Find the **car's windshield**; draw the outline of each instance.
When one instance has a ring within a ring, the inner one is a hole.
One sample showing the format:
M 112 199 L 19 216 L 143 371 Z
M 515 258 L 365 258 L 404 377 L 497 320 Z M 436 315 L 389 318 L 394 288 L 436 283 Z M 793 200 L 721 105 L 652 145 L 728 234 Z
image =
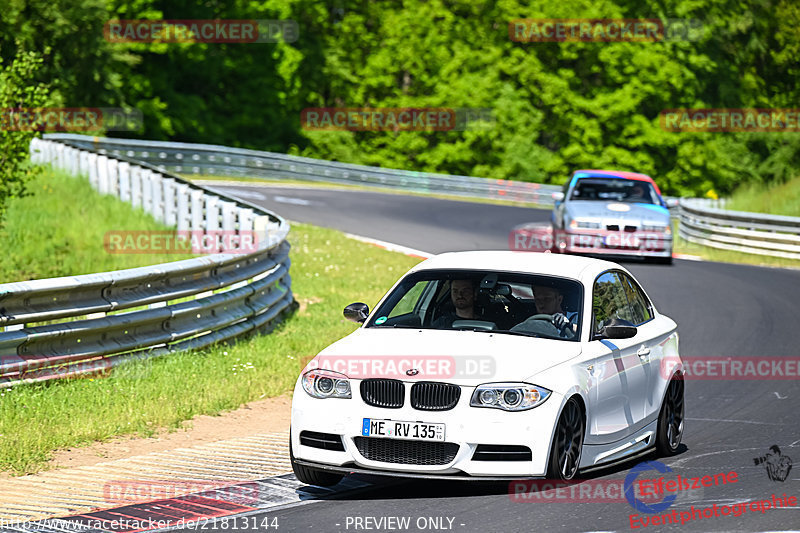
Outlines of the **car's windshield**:
M 650 183 L 644 181 L 621 179 L 581 179 L 576 183 L 569 200 L 595 200 L 653 204 L 661 205 L 660 199 Z
M 403 279 L 370 316 L 365 327 L 464 330 L 521 335 L 569 340 L 579 340 L 580 311 L 582 298 L 582 286 L 578 281 L 558 277 L 507 272 L 464 270 L 430 270 L 412 274 Z

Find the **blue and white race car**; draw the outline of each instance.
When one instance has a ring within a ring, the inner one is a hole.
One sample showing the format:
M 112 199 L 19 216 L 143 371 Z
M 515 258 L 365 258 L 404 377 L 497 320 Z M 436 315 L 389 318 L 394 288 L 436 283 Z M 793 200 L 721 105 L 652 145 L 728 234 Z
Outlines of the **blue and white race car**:
M 601 170 L 579 170 L 574 172 L 562 191 L 554 194 L 555 205 L 552 216 L 554 247 L 556 252 L 641 257 L 668 264 L 672 262 L 672 233 L 668 203 L 663 199 L 657 186 L 651 177 L 643 174 L 623 171 Z

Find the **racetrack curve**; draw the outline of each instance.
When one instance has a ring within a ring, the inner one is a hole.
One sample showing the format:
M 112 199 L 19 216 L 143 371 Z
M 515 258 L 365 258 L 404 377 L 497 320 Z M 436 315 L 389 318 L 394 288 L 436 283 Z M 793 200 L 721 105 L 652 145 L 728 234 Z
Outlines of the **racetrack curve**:
M 763 465 L 755 466 L 753 458 L 764 455 L 772 445 L 779 445 L 783 454 L 800 463 L 800 383 L 796 380 L 688 380 L 686 386 L 686 422 L 682 453 L 661 461 L 683 476 L 703 476 L 736 470 L 739 482 L 682 495 L 670 510 L 764 499 L 774 494 L 800 497 L 800 467 L 795 467 L 785 481 L 770 481 Z M 643 285 L 659 310 L 679 323 L 681 356 L 798 357 L 798 311 L 800 307 L 800 271 L 678 260 L 671 266 L 625 263 Z M 626 501 L 607 503 L 568 503 L 555 498 L 534 498 L 522 503 L 510 499 L 508 483 L 476 483 L 433 481 L 379 481 L 370 489 L 336 499 L 266 511 L 260 514 L 278 518 L 281 531 L 358 531 L 355 518 L 410 517 L 409 531 L 432 530 L 431 523 L 418 527 L 425 517 L 444 517 L 441 529 L 459 531 L 631 531 L 630 515 L 635 511 Z M 549 211 L 365 191 L 315 188 L 218 185 L 214 186 L 279 213 L 289 220 L 316 224 L 433 253 L 472 249 L 508 249 L 508 233 L 521 223 L 549 221 Z M 681 526 L 649 526 L 646 531 L 678 529 L 693 531 L 772 531 L 800 529 L 800 507 L 748 512 L 738 518 L 723 516 L 691 521 Z M 635 462 L 584 477 L 614 480 L 624 478 Z M 370 520 L 371 530 L 401 530 L 378 527 Z

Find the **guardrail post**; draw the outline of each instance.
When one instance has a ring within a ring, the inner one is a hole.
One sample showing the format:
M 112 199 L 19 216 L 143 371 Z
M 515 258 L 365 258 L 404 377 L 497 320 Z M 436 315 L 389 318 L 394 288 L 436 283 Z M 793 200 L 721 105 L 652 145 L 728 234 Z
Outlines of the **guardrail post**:
M 57 161 L 57 147 L 58 143 L 53 142 L 49 142 L 47 148 L 46 161 L 51 165 L 55 166 Z
M 177 211 L 176 215 L 177 219 L 176 223 L 178 232 L 185 232 L 189 230 L 191 222 L 189 208 L 189 199 L 190 189 L 188 185 L 184 184 L 176 184 L 174 188 L 176 196 Z
M 62 144 L 58 144 L 56 148 L 56 155 L 55 164 L 56 168 L 63 170 L 64 166 L 64 153 L 66 146 Z
M 107 159 L 108 172 L 107 189 L 103 193 L 118 196 L 119 192 L 119 183 L 118 166 L 120 162 L 112 158 Z
M 123 201 L 129 203 L 131 199 L 131 173 L 130 164 L 126 162 L 120 162 L 118 166 L 119 180 L 119 198 Z
M 227 235 L 232 235 L 236 230 L 236 221 L 237 207 L 235 203 L 222 201 L 221 203 L 222 211 L 222 230 Z
M 97 167 L 98 173 L 96 190 L 102 194 L 104 194 L 108 189 L 108 157 L 104 155 L 100 155 L 97 159 Z
M 48 161 L 45 158 L 50 141 L 43 140 L 38 138 L 33 138 L 30 146 L 30 150 L 31 160 L 39 165 Z
M 254 226 L 255 214 L 252 208 L 238 208 L 238 217 L 239 221 L 238 226 L 238 231 L 240 247 L 243 252 L 248 253 L 255 251 L 254 247 L 258 246 L 258 239 L 254 231 Z
M 205 217 L 204 213 L 205 201 L 205 193 L 201 190 L 192 190 L 190 194 L 191 214 L 191 221 L 190 226 L 192 231 L 203 231 L 205 228 L 204 221 Z
M 239 221 L 238 228 L 240 232 L 246 231 L 249 232 L 253 230 L 253 223 L 255 218 L 255 214 L 253 209 L 247 208 L 240 208 L 238 211 L 238 219 Z
M 69 147 L 66 152 L 67 172 L 73 177 L 78 175 L 78 152 L 75 148 Z
M 150 213 L 152 212 L 153 195 L 152 190 L 153 188 L 152 183 L 152 176 L 153 172 L 149 169 L 142 169 L 140 176 L 141 176 L 142 190 L 142 203 L 141 205 L 145 212 Z
M 211 195 L 205 195 L 205 210 L 206 214 L 205 221 L 205 226 L 206 232 L 214 232 L 220 230 L 220 213 L 219 198 Z
M 134 207 L 140 207 L 142 204 L 142 181 L 141 177 L 143 169 L 137 165 L 131 166 L 131 205 Z
M 99 175 L 98 170 L 98 155 L 94 153 L 90 153 L 87 158 L 88 170 L 89 182 L 93 189 L 97 190 L 98 188 Z
M 254 217 L 253 226 L 253 230 L 256 237 L 256 244 L 259 249 L 267 248 L 269 244 L 269 233 L 272 226 L 269 217 L 264 215 Z
M 80 160 L 81 150 L 74 148 L 73 153 L 72 169 L 71 171 L 74 176 L 80 176 Z
M 82 176 L 87 176 L 89 173 L 89 152 L 84 150 L 79 151 L 79 174 Z
M 38 138 L 34 137 L 31 141 L 29 147 L 29 153 L 30 159 L 32 163 L 37 164 L 41 163 L 40 159 L 44 141 Z
M 57 151 L 58 143 L 54 142 L 49 142 L 47 149 L 47 157 L 46 161 L 52 165 L 56 166 L 55 165 L 57 161 Z
M 175 190 L 176 180 L 169 178 L 165 178 L 161 180 L 163 188 L 163 198 L 164 206 L 163 219 L 166 225 L 173 227 L 177 225 L 176 200 Z
M 153 217 L 160 222 L 164 222 L 163 190 L 161 183 L 162 176 L 152 171 L 150 176 L 151 188 L 151 197 L 150 212 Z
M 61 157 L 61 169 L 68 173 L 70 168 L 70 153 L 71 147 L 65 146 L 62 152 Z

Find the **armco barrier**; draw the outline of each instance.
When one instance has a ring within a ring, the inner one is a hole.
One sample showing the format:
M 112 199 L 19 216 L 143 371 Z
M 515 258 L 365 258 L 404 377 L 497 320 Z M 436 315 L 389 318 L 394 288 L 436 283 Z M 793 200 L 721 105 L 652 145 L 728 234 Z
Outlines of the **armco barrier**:
M 245 254 L 218 254 L 147 267 L 87 275 L 0 284 L 0 388 L 25 383 L 101 373 L 125 361 L 162 355 L 190 348 L 199 348 L 255 331 L 269 330 L 294 305 L 289 268 L 288 225 L 282 218 L 255 205 L 211 191 L 149 165 L 121 156 L 108 156 L 53 140 L 32 140 L 31 155 L 33 162 L 49 163 L 74 175 L 86 175 L 96 190 L 143 208 L 164 223 L 189 231 L 226 231 L 257 236 L 257 249 Z
M 724 210 L 707 206 L 707 203 L 696 199 L 680 199 L 680 217 L 679 235 L 687 241 L 715 248 L 731 250 L 753 254 L 794 259 L 800 259 L 800 217 L 793 217 Z
M 204 174 L 230 176 L 280 178 L 396 188 L 408 191 L 530 202 L 545 205 L 553 205 L 552 193 L 561 190 L 560 186 L 534 183 L 428 173 L 341 163 L 268 152 L 211 145 L 93 137 L 71 134 L 46 134 L 45 139 L 59 140 L 110 156 L 122 156 L 149 163 L 159 169 L 184 174 Z

